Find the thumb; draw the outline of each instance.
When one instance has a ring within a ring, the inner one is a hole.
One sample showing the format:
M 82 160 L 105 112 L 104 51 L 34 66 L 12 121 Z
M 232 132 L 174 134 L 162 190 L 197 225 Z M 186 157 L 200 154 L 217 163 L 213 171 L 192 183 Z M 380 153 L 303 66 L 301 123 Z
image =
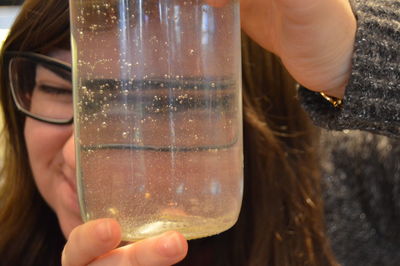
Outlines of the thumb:
M 186 256 L 188 249 L 188 245 L 183 235 L 173 231 L 169 231 L 161 235 L 139 241 L 114 250 L 96 260 L 89 265 L 94 266 L 115 265 L 149 266 L 156 266 L 173 265 L 179 262 Z

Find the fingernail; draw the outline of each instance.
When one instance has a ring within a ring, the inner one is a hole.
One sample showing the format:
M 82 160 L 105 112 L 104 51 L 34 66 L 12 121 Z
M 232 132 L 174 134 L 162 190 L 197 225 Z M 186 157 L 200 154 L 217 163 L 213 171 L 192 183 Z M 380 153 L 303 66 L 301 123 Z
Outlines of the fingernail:
M 110 224 L 108 220 L 106 220 L 99 222 L 96 226 L 96 230 L 99 238 L 103 241 L 107 241 L 111 239 L 112 235 Z
M 158 243 L 158 248 L 157 246 L 158 252 L 159 254 L 166 257 L 175 257 L 182 254 L 184 251 L 184 246 L 182 245 L 182 241 L 180 236 L 175 232 L 166 232 L 160 236 L 161 238 Z

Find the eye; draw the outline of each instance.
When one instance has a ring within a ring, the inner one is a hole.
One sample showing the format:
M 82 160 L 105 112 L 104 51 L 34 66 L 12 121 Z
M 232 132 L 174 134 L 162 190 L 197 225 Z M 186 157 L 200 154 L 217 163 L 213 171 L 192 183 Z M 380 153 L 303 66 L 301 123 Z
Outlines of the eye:
M 39 90 L 45 93 L 57 95 L 71 95 L 72 93 L 72 92 L 71 88 L 65 88 L 52 86 L 46 85 L 40 85 L 39 88 Z

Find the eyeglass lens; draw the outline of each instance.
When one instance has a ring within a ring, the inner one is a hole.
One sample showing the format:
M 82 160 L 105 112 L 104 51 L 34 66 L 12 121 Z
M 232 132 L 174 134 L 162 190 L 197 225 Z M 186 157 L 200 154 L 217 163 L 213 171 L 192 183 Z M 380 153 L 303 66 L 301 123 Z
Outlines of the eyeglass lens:
M 50 64 L 43 62 L 35 62 L 31 59 L 22 57 L 16 57 L 11 60 L 9 65 L 10 79 L 16 102 L 20 109 L 29 114 L 45 119 L 64 121 L 70 120 L 73 116 L 72 88 L 70 72 Z

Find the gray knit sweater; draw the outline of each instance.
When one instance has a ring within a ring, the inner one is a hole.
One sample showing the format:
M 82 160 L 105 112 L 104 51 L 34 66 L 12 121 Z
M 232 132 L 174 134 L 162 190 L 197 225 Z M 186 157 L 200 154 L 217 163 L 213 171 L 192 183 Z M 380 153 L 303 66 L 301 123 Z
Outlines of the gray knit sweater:
M 356 0 L 352 3 L 358 22 L 352 74 L 341 108 L 335 108 L 318 94 L 301 88 L 299 94 L 304 106 L 316 124 L 325 128 L 342 131 L 324 131 L 321 139 L 322 166 L 324 174 L 323 183 L 325 202 L 327 228 L 334 251 L 340 263 L 345 266 L 400 266 L 400 0 Z
M 338 130 L 343 129 L 361 129 L 396 137 L 400 137 L 400 0 L 355 0 L 353 5 L 358 21 L 358 27 L 353 62 L 353 72 L 344 96 L 344 104 L 342 108 L 335 108 L 317 93 L 305 90 L 300 91 L 306 109 L 319 125 L 326 128 Z

